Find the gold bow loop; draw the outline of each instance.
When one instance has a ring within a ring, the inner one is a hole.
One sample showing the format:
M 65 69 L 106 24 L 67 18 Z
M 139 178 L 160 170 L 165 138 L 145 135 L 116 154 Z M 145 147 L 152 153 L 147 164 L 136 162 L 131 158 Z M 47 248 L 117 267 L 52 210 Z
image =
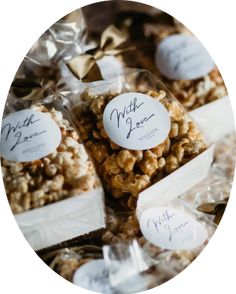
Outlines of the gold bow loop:
M 119 30 L 113 25 L 111 25 L 106 29 L 104 30 L 101 36 L 100 45 L 93 55 L 87 53 L 79 55 L 67 62 L 67 65 L 70 70 L 76 77 L 84 82 L 90 82 L 99 80 L 103 80 L 102 75 L 96 61 L 106 56 L 115 56 L 133 48 L 119 49 L 121 48 L 117 48 L 127 40 L 127 35 Z

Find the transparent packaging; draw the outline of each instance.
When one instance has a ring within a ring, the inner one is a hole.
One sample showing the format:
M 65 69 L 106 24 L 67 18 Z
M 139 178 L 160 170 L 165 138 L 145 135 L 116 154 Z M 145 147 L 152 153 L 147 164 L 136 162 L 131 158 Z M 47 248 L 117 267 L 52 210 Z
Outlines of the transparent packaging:
M 227 90 L 221 75 L 216 65 L 208 72 L 206 72 L 199 77 L 194 79 L 188 78 L 171 79 L 171 78 L 162 74 L 158 64 L 162 62 L 164 66 L 169 67 L 166 65 L 167 60 L 161 60 L 162 56 L 157 56 L 160 44 L 173 35 L 181 37 L 181 36 L 194 37 L 192 32 L 176 19 L 172 19 L 172 22 L 162 23 L 146 24 L 144 28 L 144 34 L 148 37 L 152 36 L 154 38 L 156 45 L 156 57 L 153 61 L 155 65 L 154 71 L 165 84 L 168 88 L 188 111 L 193 110 L 218 99 L 225 97 L 227 94 Z M 194 53 L 193 46 L 187 50 L 189 50 L 189 56 Z M 172 47 L 169 48 L 170 52 L 175 52 L 174 41 Z M 184 63 L 185 58 L 182 55 L 182 60 L 179 60 L 180 64 Z M 172 72 L 174 72 L 174 62 L 172 61 L 173 68 Z M 173 58 L 175 61 L 179 58 Z M 192 44 L 191 40 L 189 44 Z
M 62 18 L 50 27 L 37 41 L 32 47 L 26 56 L 25 61 L 43 66 L 50 66 L 57 63 L 63 59 L 69 59 L 72 55 L 76 54 L 80 54 L 83 50 L 83 46 L 85 46 L 86 29 L 86 25 L 82 10 L 78 9 Z
M 61 99 L 49 97 L 48 99 L 29 105 L 27 101 L 19 101 L 15 105 L 11 102 L 11 107 L 7 108 L 6 115 L 3 119 L 1 142 L 1 163 L 3 179 L 8 199 L 12 210 L 15 214 L 44 206 L 51 203 L 91 191 L 101 186 L 93 164 L 81 141 L 78 131 L 73 122 L 73 118 L 63 106 Z M 11 148 L 12 151 L 7 150 L 3 143 L 11 140 L 14 144 L 14 150 Z M 13 117 L 10 122 L 3 122 L 10 117 Z M 13 114 L 19 118 L 19 121 L 15 121 Z M 41 154 L 40 147 L 43 150 Z M 11 154 L 14 151 L 14 157 Z M 17 101 L 13 98 L 13 102 Z
M 208 218 L 218 224 L 222 217 L 226 207 L 229 198 L 234 176 L 235 164 L 236 159 L 235 156 L 236 138 L 234 133 L 226 136 L 216 143 L 216 147 L 215 152 L 214 161 L 212 165 L 207 179 L 202 182 L 191 189 L 186 193 L 185 193 L 180 197 L 183 199 L 195 208 L 202 212 L 206 214 Z
M 135 238 L 133 241 L 126 243 L 118 243 L 111 245 L 107 245 L 103 246 L 103 253 L 105 262 L 108 269 L 109 276 L 109 280 L 114 293 L 133 293 L 137 291 L 142 291 L 147 290 L 150 286 L 151 280 L 147 273 L 152 265 L 151 260 L 145 254 L 142 250 Z
M 183 247 L 173 248 L 177 245 L 176 240 L 177 242 L 176 236 L 172 241 L 174 245 L 172 250 L 161 246 L 158 246 L 144 236 L 139 239 L 139 243 L 142 249 L 152 262 L 154 266 L 154 269 L 152 273 L 154 279 L 152 287 L 158 286 L 171 279 L 181 272 L 195 260 L 199 255 L 208 243 L 213 235 L 217 227 L 204 213 L 198 211 L 187 202 L 181 199 L 177 198 L 163 207 L 168 210 L 169 216 L 173 211 L 174 208 L 176 214 L 183 213 L 186 218 L 183 220 L 188 221 L 188 217 L 195 220 L 202 228 L 206 233 L 204 238 L 201 243 L 188 249 L 184 249 L 185 244 L 189 239 L 191 235 L 194 242 L 199 238 L 198 234 L 202 231 L 195 231 L 196 227 L 194 226 L 184 233 L 186 234 L 181 237 L 186 240 L 182 242 Z M 168 220 L 162 216 L 162 219 L 156 217 L 156 222 L 159 226 L 158 229 L 163 238 L 166 238 L 163 234 L 164 229 L 169 225 L 173 231 L 175 227 L 180 228 L 178 218 L 176 219 L 174 224 L 168 223 Z M 154 230 L 152 234 L 157 234 Z
M 11 87 L 11 93 L 14 97 L 34 100 L 36 95 L 41 98 L 45 98 L 47 94 L 41 95 L 50 87 L 56 87 L 57 82 L 61 77 L 61 64 L 74 56 L 82 53 L 87 50 L 87 36 L 86 25 L 83 13 L 80 8 L 65 16 L 50 27 L 35 43 L 26 55 L 17 72 Z
M 100 81 L 84 85 L 84 91 L 70 99 L 70 107 L 78 122 L 78 127 L 83 141 L 91 153 L 97 166 L 98 173 L 102 179 L 106 190 L 115 198 L 120 198 L 126 207 L 133 209 L 135 208 L 138 194 L 145 189 L 179 168 L 191 160 L 204 151 L 207 147 L 203 137 L 196 125 L 189 117 L 184 109 L 181 105 L 158 79 L 149 72 L 140 70 L 127 70 L 125 74 L 119 76 L 105 81 Z M 120 146 L 112 141 L 108 136 L 104 128 L 103 119 L 104 110 L 109 102 L 114 98 L 121 94 L 134 92 L 144 94 L 160 102 L 167 111 L 170 118 L 171 124 L 169 133 L 166 138 L 162 143 L 152 148 L 144 150 L 132 150 Z
M 98 246 L 90 245 L 84 245 L 82 246 L 78 246 L 67 248 L 62 249 L 54 251 L 51 251 L 40 256 L 43 261 L 48 264 L 50 268 L 56 272 L 64 278 L 71 282 L 75 271 L 83 265 L 90 261 L 98 259 L 102 257 L 102 248 Z

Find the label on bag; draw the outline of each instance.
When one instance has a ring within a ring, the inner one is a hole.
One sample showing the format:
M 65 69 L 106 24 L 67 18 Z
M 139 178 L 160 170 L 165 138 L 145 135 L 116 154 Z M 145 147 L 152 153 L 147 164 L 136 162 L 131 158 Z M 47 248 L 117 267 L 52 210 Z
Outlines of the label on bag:
M 118 145 L 131 150 L 144 150 L 152 148 L 163 142 L 167 137 L 169 133 L 171 125 L 169 113 L 165 107 L 158 101 L 142 93 L 129 92 L 120 95 L 111 100 L 106 107 L 103 116 L 104 129 L 111 140 Z
M 168 207 L 154 207 L 156 208 L 151 208 L 143 212 L 140 219 L 140 227 L 143 234 L 146 239 L 153 244 L 160 247 L 165 249 L 176 250 L 186 250 L 193 249 L 203 244 L 208 238 L 208 234 L 205 228 L 202 224 L 195 220 L 195 219 L 179 210 Z
M 59 127 L 49 114 L 33 110 L 28 109 L 26 110 L 22 110 L 11 114 L 4 118 L 2 122 L 1 132 L 0 151 L 2 157 L 8 160 L 22 162 L 27 162 L 39 159 L 55 151 L 61 141 L 61 132 Z
M 107 293 L 112 293 L 109 282 L 109 277 L 108 270 L 103 259 L 96 259 L 98 260 L 93 260 L 83 265 L 78 269 L 76 271 L 74 274 L 73 279 L 73 283 L 81 287 L 95 292 L 109 294 Z
M 170 79 L 177 80 L 182 80 L 180 79 L 189 80 L 196 79 L 204 76 L 214 69 L 215 65 L 213 60 L 205 48 L 195 36 L 178 34 L 176 34 L 168 37 L 163 40 L 159 45 L 157 49 L 156 56 L 156 65 L 161 74 L 165 76 Z

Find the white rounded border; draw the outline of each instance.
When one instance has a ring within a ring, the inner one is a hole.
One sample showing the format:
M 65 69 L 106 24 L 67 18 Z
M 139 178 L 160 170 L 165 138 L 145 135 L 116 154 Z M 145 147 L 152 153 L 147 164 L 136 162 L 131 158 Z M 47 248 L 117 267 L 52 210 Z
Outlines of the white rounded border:
M 154 99 L 148 95 L 136 92 L 125 92 L 113 98 L 106 106 L 103 113 L 103 123 L 104 129 L 109 138 L 116 144 L 124 148 L 131 150 L 145 150 L 153 148 L 162 143 L 163 143 L 168 136 L 171 128 L 171 120 L 170 115 L 166 107 L 157 100 Z M 157 131 L 153 137 L 155 138 L 143 139 L 140 143 L 140 139 L 153 131 Z M 147 120 L 146 124 L 144 123 L 140 129 L 134 127 L 138 124 L 136 123 L 145 122 L 145 118 Z M 132 112 L 128 108 L 129 114 L 126 113 L 127 107 L 131 107 L 132 104 Z M 131 122 L 127 123 L 128 118 Z M 141 110 L 138 110 L 139 106 Z M 133 130 L 131 135 L 132 128 Z M 128 139 L 129 134 L 130 138 Z
M 59 126 L 49 113 L 46 113 L 32 109 L 25 109 L 10 114 L 6 116 L 3 120 L 4 127 L 2 126 L 1 130 L 5 136 L 1 137 L 5 140 L 0 140 L 0 153 L 2 152 L 3 157 L 8 160 L 12 160 L 20 162 L 29 162 L 40 159 L 55 151 L 60 144 L 62 139 L 62 134 Z M 9 133 L 9 127 L 16 127 L 20 123 L 24 122 L 25 119 L 27 119 L 27 126 L 20 129 L 20 133 L 18 133 L 19 127 L 15 132 L 10 131 Z M 27 138 L 28 137 L 27 142 L 23 141 L 23 138 Z M 34 136 L 29 140 L 28 136 Z M 39 148 L 35 150 L 35 146 L 39 146 Z M 17 134 L 20 134 L 20 139 L 18 135 L 17 139 L 16 141 Z M 24 152 L 30 149 L 30 152 Z M 4 129 L 8 125 L 8 129 Z M 14 150 L 10 149 L 14 146 Z M 17 143 L 21 140 L 20 144 Z
M 76 0 L 64 1 L 50 1 L 42 0 L 36 4 L 29 0 L 14 0 L 10 1 L 1 1 L 0 8 L 1 41 L 1 63 L 0 70 L 1 74 L 0 105 L 2 113 L 8 90 L 17 68 L 30 47 L 45 30 L 62 16 L 80 7 L 97 1 Z M 194 1 L 184 0 L 180 1 L 172 0 L 146 0 L 141 2 L 155 6 L 167 12 L 183 22 L 200 40 L 209 51 L 212 57 L 218 66 L 225 80 L 229 93 L 232 98 L 236 97 L 236 85 L 234 81 L 236 43 L 233 43 L 234 29 L 236 22 L 234 14 L 235 8 L 234 1 Z M 1 281 L 0 290 L 8 293 L 21 292 L 26 294 L 31 293 L 76 293 L 90 293 L 65 281 L 55 274 L 37 257 L 23 237 L 15 222 L 8 205 L 3 187 L 2 181 L 0 178 L 0 187 L 1 191 L 0 204 L 1 243 L 0 247 L 1 269 Z M 229 203 L 224 217 L 217 231 L 212 240 L 197 260 L 183 272 L 172 280 L 158 288 L 159 294 L 172 293 L 174 289 L 179 289 L 183 294 L 192 293 L 232 293 L 232 289 L 235 289 L 233 265 L 236 258 L 236 241 L 234 231 L 234 212 L 236 204 L 236 197 L 234 197 L 236 190 L 234 185 Z M 231 99 L 235 115 L 236 101 Z M 152 289 L 148 293 L 156 293 L 158 290 Z
M 193 250 L 202 245 L 208 238 L 208 233 L 206 227 L 194 217 L 179 209 L 171 207 L 165 206 L 153 207 L 143 211 L 139 220 L 140 229 L 144 237 L 152 244 L 168 250 Z

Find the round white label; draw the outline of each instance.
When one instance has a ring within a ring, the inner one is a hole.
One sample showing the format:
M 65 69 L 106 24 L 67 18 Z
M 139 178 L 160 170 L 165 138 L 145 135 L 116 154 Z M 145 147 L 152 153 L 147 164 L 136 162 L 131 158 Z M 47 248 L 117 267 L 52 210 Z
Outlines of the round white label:
M 100 293 L 112 293 L 109 282 L 109 278 L 108 271 L 105 265 L 105 263 L 103 259 L 99 259 L 97 260 L 93 260 L 80 267 L 74 274 L 73 279 L 73 283 L 79 286 L 92 291 Z
M 169 134 L 171 124 L 169 114 L 166 108 L 158 101 L 144 94 L 131 92 L 120 95 L 111 100 L 106 107 L 103 116 L 104 129 L 111 140 L 118 145 L 131 150 L 144 150 L 152 148 L 163 142 Z
M 61 132 L 59 127 L 49 114 L 29 109 L 27 110 L 22 110 L 11 114 L 4 118 L 2 122 L 1 132 L 0 151 L 2 157 L 8 160 L 22 162 L 27 162 L 39 159 L 53 152 L 57 148 L 61 141 Z
M 193 249 L 203 244 L 208 238 L 208 234 L 205 228 L 198 222 L 193 218 L 187 215 L 179 210 L 168 207 L 157 207 L 146 210 L 142 213 L 140 220 L 140 227 L 143 234 L 146 239 L 153 244 L 162 248 L 174 250 L 184 250 Z
M 170 79 L 179 80 L 183 79 L 187 80 L 196 79 L 204 76 L 214 69 L 215 65 L 214 62 L 206 50 L 197 38 L 190 35 L 186 35 L 176 34 L 168 37 L 163 40 L 159 45 L 157 49 L 156 56 L 156 65 L 160 72 L 162 74 Z

